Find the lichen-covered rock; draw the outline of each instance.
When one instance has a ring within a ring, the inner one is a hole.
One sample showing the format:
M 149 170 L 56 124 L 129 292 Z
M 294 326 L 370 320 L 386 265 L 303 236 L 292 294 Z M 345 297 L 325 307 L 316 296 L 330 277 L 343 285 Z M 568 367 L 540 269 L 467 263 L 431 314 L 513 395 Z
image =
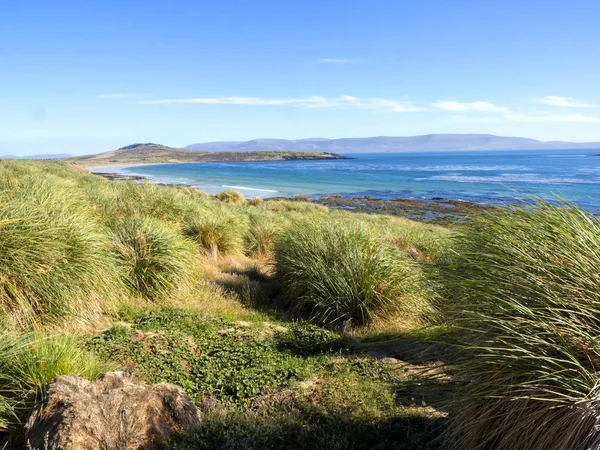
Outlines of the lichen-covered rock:
M 200 426 L 201 414 L 192 401 L 179 386 L 164 383 L 152 385 L 137 384 L 119 372 L 110 372 L 93 382 L 74 376 L 57 376 L 49 386 L 47 400 L 41 409 L 33 413 L 26 424 L 25 437 L 30 448 L 44 450 L 65 449 L 82 450 L 111 449 L 128 450 L 141 449 L 148 450 L 155 449 L 175 432 L 187 430 Z

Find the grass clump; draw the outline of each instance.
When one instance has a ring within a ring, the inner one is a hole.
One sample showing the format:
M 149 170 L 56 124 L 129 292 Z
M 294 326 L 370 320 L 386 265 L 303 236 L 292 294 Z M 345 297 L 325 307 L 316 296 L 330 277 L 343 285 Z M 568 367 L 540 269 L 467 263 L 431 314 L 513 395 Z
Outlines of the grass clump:
M 246 253 L 250 256 L 259 257 L 269 257 L 272 253 L 277 234 L 281 228 L 275 223 L 274 219 L 270 215 L 262 214 L 252 214 L 249 219 L 249 228 L 245 238 L 245 247 Z
M 304 222 L 282 233 L 276 244 L 275 253 L 277 275 L 283 286 L 284 295 L 292 304 L 295 309 L 306 312 L 315 322 L 324 325 L 338 327 L 360 326 L 368 324 L 376 317 L 397 315 L 412 323 L 418 322 L 431 311 L 429 297 L 424 286 L 422 272 L 417 264 L 399 250 L 387 244 L 368 228 L 358 223 L 331 221 Z
M 219 253 L 226 254 L 241 252 L 244 246 L 244 240 L 246 229 L 246 224 L 240 216 L 223 211 L 216 210 L 214 211 L 208 211 L 200 215 L 188 219 L 183 226 L 183 233 L 189 238 L 194 241 L 202 248 L 206 250 L 212 255 L 216 257 Z
M 111 226 L 115 243 L 115 252 L 122 264 L 127 286 L 134 292 L 152 300 L 164 298 L 185 282 L 189 270 L 192 266 L 193 258 L 193 247 L 177 231 L 164 222 L 149 218 L 137 218 L 115 223 Z
M 600 445 L 599 421 L 598 416 L 600 349 L 597 338 L 600 334 L 600 221 L 592 215 L 569 204 L 552 205 L 542 200 L 524 207 L 473 219 L 455 240 L 456 255 L 454 263 L 447 268 L 446 275 L 456 296 L 452 311 L 457 325 L 464 329 L 464 361 L 458 374 L 469 383 L 458 394 L 449 439 L 452 448 L 487 448 L 523 450 L 533 448 L 555 449 L 596 448 Z
M 242 194 L 236 191 L 232 190 L 227 190 L 217 193 L 216 197 L 219 201 L 238 205 L 242 205 L 246 204 L 246 200 Z
M 40 177 L 29 176 L 13 177 L 1 176 L 0 181 L 0 307 L 10 320 L 24 326 L 49 324 L 68 317 L 93 319 L 108 308 L 107 298 L 120 296 L 121 288 L 115 260 L 109 250 L 109 242 L 100 228 L 96 226 L 85 208 L 77 204 L 77 197 L 58 183 L 52 183 Z
M 263 199 L 261 197 L 253 196 L 255 197 L 251 197 L 248 201 L 248 204 L 252 206 L 258 206 L 262 204 L 263 203 Z
M 48 383 L 55 377 L 59 375 L 75 375 L 90 379 L 95 379 L 103 373 L 114 368 L 112 364 L 100 362 L 93 354 L 83 348 L 75 338 L 68 336 L 45 337 L 37 334 L 28 334 L 20 336 L 4 333 L 0 342 L 0 430 L 17 430 L 35 405 L 44 400 Z

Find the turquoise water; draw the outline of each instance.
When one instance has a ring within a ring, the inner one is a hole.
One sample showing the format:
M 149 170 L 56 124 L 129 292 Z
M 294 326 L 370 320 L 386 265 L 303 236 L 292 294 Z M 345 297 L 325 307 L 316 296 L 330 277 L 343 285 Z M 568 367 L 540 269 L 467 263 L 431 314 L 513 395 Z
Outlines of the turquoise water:
M 119 169 L 122 173 L 143 175 L 156 182 L 186 184 L 211 193 L 234 188 L 247 196 L 284 196 L 330 194 L 363 195 L 386 199 L 400 198 L 427 199 L 438 197 L 492 204 L 533 194 L 549 197 L 557 195 L 600 214 L 600 157 L 592 155 L 600 153 L 600 149 L 591 150 L 460 152 L 398 153 L 372 154 L 349 154 L 354 159 L 323 161 L 290 161 L 235 163 L 201 163 L 136 166 Z

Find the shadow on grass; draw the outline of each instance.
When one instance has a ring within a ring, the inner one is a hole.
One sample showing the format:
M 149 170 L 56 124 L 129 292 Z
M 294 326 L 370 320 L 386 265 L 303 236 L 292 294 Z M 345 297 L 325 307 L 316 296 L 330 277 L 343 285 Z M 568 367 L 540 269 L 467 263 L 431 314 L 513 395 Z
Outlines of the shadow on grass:
M 297 405 L 283 405 L 279 411 L 268 411 L 269 417 L 265 417 L 265 411 L 254 410 L 221 412 L 210 411 L 204 416 L 203 424 L 200 428 L 178 436 L 164 448 L 172 450 L 211 449 L 243 450 L 252 449 L 268 449 L 281 450 L 308 449 L 340 450 L 381 449 L 427 450 L 441 448 L 437 438 L 443 427 L 445 418 L 440 416 L 425 417 L 422 413 L 416 412 L 382 420 L 354 420 L 340 413 L 327 414 L 315 407 L 297 408 Z
M 388 357 L 395 358 L 411 364 L 422 364 L 438 363 L 451 364 L 457 359 L 456 332 L 447 326 L 432 326 L 403 333 L 395 332 L 383 335 L 379 334 L 363 338 L 360 345 L 360 350 L 376 358 L 384 358 Z
M 292 309 L 288 302 L 282 299 L 281 294 L 282 289 L 280 283 L 273 277 L 264 273 L 255 267 L 250 267 L 239 269 L 235 268 L 222 272 L 223 276 L 214 282 L 227 291 L 235 295 L 242 304 L 256 311 L 279 321 L 289 321 L 299 317 L 299 314 L 291 311 Z

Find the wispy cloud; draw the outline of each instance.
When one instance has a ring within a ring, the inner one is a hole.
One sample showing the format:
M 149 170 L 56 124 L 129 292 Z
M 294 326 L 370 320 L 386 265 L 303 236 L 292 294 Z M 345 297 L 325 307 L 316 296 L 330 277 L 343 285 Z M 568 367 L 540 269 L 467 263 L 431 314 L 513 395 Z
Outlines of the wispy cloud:
M 319 60 L 320 63 L 333 64 L 347 64 L 356 63 L 360 60 L 356 59 L 349 59 L 329 58 L 323 58 Z
M 531 123 L 563 123 L 567 122 L 572 123 L 576 122 L 583 123 L 600 123 L 600 116 L 591 116 L 579 114 L 556 114 L 540 112 L 532 113 L 512 113 L 493 116 L 456 115 L 450 116 L 453 121 L 467 123 L 506 123 L 510 122 Z
M 580 114 L 544 114 L 537 114 L 533 115 L 525 114 L 508 114 L 504 116 L 507 119 L 512 121 L 530 123 L 557 122 L 570 122 L 593 123 L 600 123 L 600 116 L 591 116 Z
M 101 94 L 97 95 L 98 98 L 111 99 L 116 99 L 133 98 L 138 97 L 142 94 L 124 93 L 110 93 L 106 94 Z
M 499 123 L 505 120 L 503 116 L 482 116 L 484 117 L 478 116 L 458 115 L 454 115 L 449 117 L 456 122 L 469 123 Z
M 458 112 L 467 112 L 472 111 L 476 112 L 497 113 L 507 113 L 509 112 L 508 108 L 502 107 L 486 101 L 467 102 L 449 101 L 439 101 L 434 104 L 434 106 L 445 111 Z
M 383 98 L 359 98 L 348 95 L 338 97 L 330 98 L 319 96 L 314 96 L 294 98 L 271 98 L 249 97 L 212 97 L 171 99 L 149 100 L 140 101 L 137 103 L 146 105 L 185 104 L 220 105 L 265 106 L 289 106 L 311 108 L 347 108 L 370 109 L 385 112 L 412 112 L 425 111 L 426 109 L 409 102 Z
M 588 103 L 576 102 L 573 98 L 568 97 L 552 96 L 545 96 L 547 97 L 533 99 L 537 102 L 541 103 L 546 105 L 564 107 L 581 108 L 595 108 L 599 106 Z

